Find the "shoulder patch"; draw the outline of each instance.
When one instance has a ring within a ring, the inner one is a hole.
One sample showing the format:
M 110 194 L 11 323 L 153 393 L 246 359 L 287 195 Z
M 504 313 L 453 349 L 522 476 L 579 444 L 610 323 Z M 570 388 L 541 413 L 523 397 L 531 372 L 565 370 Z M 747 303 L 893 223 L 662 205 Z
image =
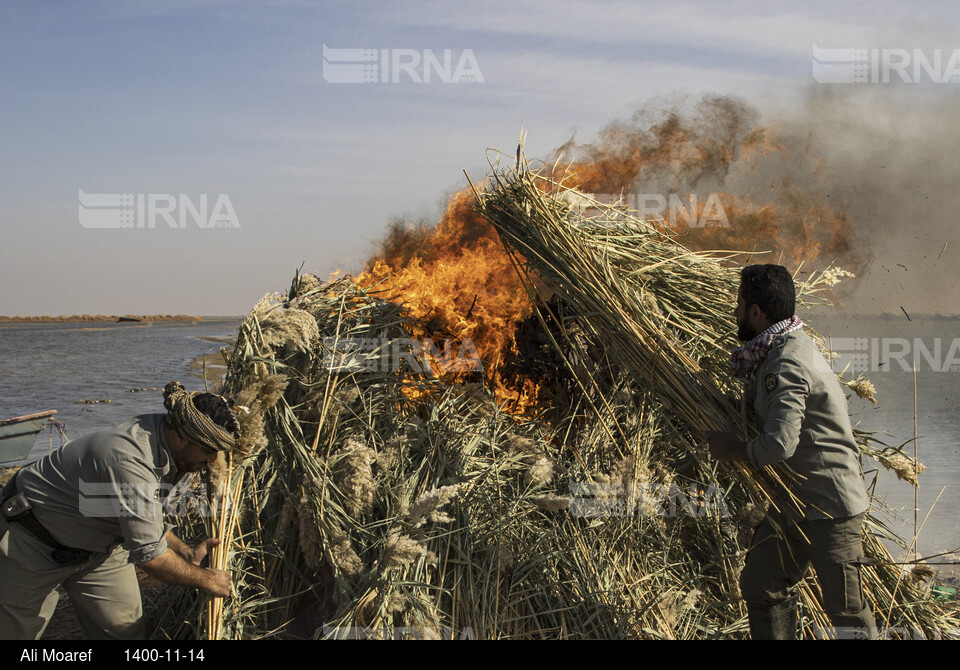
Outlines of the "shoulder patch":
M 767 392 L 769 393 L 773 391 L 777 388 L 778 382 L 778 378 L 776 374 L 769 374 L 764 377 L 764 386 Z

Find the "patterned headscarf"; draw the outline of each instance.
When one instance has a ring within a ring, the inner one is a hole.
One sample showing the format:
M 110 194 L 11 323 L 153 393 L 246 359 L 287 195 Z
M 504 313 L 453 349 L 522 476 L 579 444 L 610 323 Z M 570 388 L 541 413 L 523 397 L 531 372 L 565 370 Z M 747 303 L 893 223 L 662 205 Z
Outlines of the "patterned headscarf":
M 775 337 L 803 328 L 803 322 L 795 315 L 787 319 L 775 323 L 742 346 L 733 350 L 730 361 L 730 365 L 734 370 L 737 377 L 744 381 L 749 380 L 772 347 Z
M 181 438 L 221 451 L 232 450 L 240 434 L 239 426 L 232 411 L 233 402 L 220 396 L 214 396 L 223 402 L 230 417 L 230 428 L 224 428 L 213 421 L 210 416 L 199 410 L 194 403 L 195 398 L 204 394 L 187 391 L 179 381 L 172 381 L 163 388 L 164 406 L 167 410 L 167 419 Z

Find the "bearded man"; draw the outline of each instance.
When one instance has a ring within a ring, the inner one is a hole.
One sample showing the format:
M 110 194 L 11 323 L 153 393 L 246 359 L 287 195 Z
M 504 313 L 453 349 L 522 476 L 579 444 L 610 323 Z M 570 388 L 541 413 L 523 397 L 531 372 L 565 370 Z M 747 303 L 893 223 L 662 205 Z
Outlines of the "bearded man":
M 746 605 L 753 639 L 796 639 L 797 630 L 797 602 L 793 589 L 812 564 L 823 591 L 823 604 L 838 637 L 876 639 L 876 624 L 862 590 L 862 525 L 869 503 L 859 463 L 859 451 L 852 432 L 845 395 L 831 369 L 795 314 L 796 292 L 791 274 L 780 265 L 753 265 L 742 268 L 735 317 L 742 346 L 734 351 L 730 362 L 738 377 L 746 383 L 744 401 L 759 433 L 749 441 L 741 441 L 733 431 L 709 433 L 710 455 L 718 461 L 740 461 L 756 469 L 780 463 L 788 489 L 756 529 L 739 583 Z

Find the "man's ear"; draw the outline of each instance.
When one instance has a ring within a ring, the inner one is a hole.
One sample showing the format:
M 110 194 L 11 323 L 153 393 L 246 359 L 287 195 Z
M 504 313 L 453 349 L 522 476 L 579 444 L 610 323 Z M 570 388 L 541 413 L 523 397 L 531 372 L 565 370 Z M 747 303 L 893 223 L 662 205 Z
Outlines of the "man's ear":
M 751 320 L 758 320 L 756 319 L 766 320 L 766 313 L 756 304 L 752 304 L 748 312 L 748 315 Z

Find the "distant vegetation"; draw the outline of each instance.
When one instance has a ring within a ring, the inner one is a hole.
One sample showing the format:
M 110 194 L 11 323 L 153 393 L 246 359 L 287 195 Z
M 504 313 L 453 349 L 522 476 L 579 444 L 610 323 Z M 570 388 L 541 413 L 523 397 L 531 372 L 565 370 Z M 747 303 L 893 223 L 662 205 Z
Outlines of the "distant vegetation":
M 0 315 L 0 322 L 143 322 L 166 321 L 200 321 L 203 317 L 186 315 L 125 315 L 121 316 L 113 315 L 86 315 L 63 315 L 55 316 L 51 315 L 29 316 L 6 316 Z

